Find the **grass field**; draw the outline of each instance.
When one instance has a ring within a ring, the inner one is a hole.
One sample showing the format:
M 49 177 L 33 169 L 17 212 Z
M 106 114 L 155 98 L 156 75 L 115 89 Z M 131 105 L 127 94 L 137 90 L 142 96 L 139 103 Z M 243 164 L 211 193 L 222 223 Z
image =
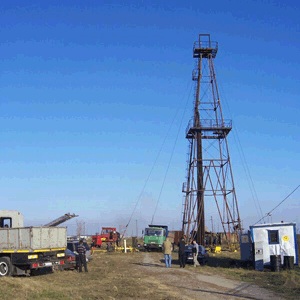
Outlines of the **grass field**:
M 267 269 L 262 272 L 256 271 L 252 268 L 247 269 L 239 267 L 240 257 L 240 252 L 222 252 L 219 254 L 211 254 L 207 265 L 198 270 L 198 272 L 216 272 L 220 275 L 229 278 L 248 282 L 252 282 L 262 287 L 270 289 L 282 295 L 280 296 L 290 299 L 300 299 L 300 269 L 298 265 L 294 270 L 282 270 L 279 272 L 272 272 Z
M 1 278 L 0 292 L 1 298 L 9 300 L 14 299 L 96 299 L 132 299 L 152 297 L 152 299 L 163 299 L 163 296 L 153 290 L 150 283 L 145 282 L 141 280 L 141 275 L 133 271 L 135 261 L 139 260 L 142 253 L 128 254 L 114 254 L 96 253 L 92 262 L 88 265 L 89 273 L 79 273 L 75 271 L 58 271 L 54 273 L 49 273 L 28 277 L 7 277 Z
M 0 291 L 1 299 L 104 299 L 173 299 L 168 292 L 158 288 L 149 278 L 147 273 L 142 270 L 148 270 L 155 276 L 156 268 L 138 267 L 146 253 L 119 254 L 115 253 L 95 253 L 93 261 L 88 265 L 89 273 L 78 273 L 75 271 L 60 271 L 28 277 L 7 277 L 1 278 Z M 226 252 L 219 254 L 210 254 L 209 265 L 198 268 L 186 268 L 190 272 L 212 274 L 216 274 L 233 279 L 253 282 L 263 287 L 268 288 L 280 293 L 284 298 L 291 299 L 299 299 L 300 288 L 300 272 L 299 267 L 292 271 L 282 271 L 278 273 L 266 271 L 264 272 L 259 272 L 249 269 L 245 269 L 238 267 L 235 263 L 239 258 L 239 254 Z M 156 262 L 160 262 L 163 257 L 162 253 L 149 253 Z M 179 266 L 174 264 L 173 274 Z M 174 260 L 177 260 L 177 254 L 173 253 Z

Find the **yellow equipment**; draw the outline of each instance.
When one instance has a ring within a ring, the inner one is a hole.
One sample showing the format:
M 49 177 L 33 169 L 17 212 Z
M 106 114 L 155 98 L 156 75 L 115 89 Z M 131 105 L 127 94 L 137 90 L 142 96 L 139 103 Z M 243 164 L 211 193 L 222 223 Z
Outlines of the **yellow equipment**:
M 222 251 L 221 246 L 215 246 L 217 247 L 212 247 L 211 250 L 211 252 L 216 253 L 221 253 L 221 249 Z

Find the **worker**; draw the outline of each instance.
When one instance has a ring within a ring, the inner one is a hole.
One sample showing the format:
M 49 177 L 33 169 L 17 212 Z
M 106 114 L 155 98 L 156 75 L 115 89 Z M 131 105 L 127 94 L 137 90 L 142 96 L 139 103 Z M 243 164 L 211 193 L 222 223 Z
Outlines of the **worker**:
M 221 245 L 222 243 L 222 237 L 220 232 L 218 235 L 218 244 Z
M 118 248 L 120 244 L 120 235 L 117 231 L 117 239 L 116 244 Z
M 193 259 L 194 267 L 198 266 L 200 265 L 198 261 L 198 254 L 199 248 L 197 243 L 195 239 L 193 242 L 192 254 L 193 252 Z
M 111 242 L 107 244 L 107 252 L 113 252 L 114 251 L 114 247 L 112 242 Z
M 186 243 L 185 242 L 185 238 L 186 237 L 182 236 L 180 241 L 178 245 L 179 245 L 179 260 L 180 268 L 185 268 L 186 259 L 185 250 Z
M 213 244 L 215 247 L 217 243 L 217 239 L 215 235 L 213 238 Z
M 163 249 L 165 257 L 165 262 L 166 268 L 170 268 L 172 263 L 171 252 L 172 254 L 172 245 L 168 237 L 165 242 L 164 240 L 163 247 Z
M 81 239 L 77 248 L 77 251 L 79 255 L 78 260 L 78 271 L 81 272 L 82 272 L 82 266 L 84 266 L 85 272 L 88 272 L 86 258 L 86 249 L 83 242 L 83 239 Z

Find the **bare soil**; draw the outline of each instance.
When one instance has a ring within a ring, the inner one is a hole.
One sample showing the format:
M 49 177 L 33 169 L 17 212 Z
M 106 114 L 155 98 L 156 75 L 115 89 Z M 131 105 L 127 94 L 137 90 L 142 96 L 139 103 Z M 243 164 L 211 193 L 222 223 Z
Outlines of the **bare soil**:
M 191 265 L 187 265 L 184 269 L 180 268 L 176 260 L 173 260 L 173 264 L 172 268 L 165 268 L 163 259 L 158 259 L 158 255 L 146 253 L 143 259 L 143 263 L 140 265 L 144 268 L 142 271 L 146 276 L 145 280 L 152 283 L 159 290 L 163 290 L 169 295 L 170 299 L 210 299 L 214 300 L 221 299 L 269 299 L 278 300 L 282 298 L 269 291 L 251 283 L 247 283 L 228 279 L 218 275 L 209 273 L 202 270 L 195 270 L 197 269 L 201 269 L 201 266 L 195 268 Z

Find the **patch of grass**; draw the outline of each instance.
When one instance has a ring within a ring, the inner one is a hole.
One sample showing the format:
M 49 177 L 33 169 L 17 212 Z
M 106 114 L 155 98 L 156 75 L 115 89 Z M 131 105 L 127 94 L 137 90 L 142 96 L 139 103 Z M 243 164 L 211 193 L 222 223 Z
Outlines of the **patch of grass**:
M 300 285 L 300 269 L 297 265 L 294 270 L 282 270 L 279 272 L 272 272 L 266 268 L 263 272 L 257 271 L 252 268 L 241 268 L 240 253 L 224 252 L 219 254 L 210 254 L 207 265 L 194 271 L 199 272 L 208 272 L 221 275 L 228 278 L 248 282 L 252 282 L 262 287 L 270 289 L 288 299 L 299 299 Z
M 146 284 L 139 272 L 135 270 L 136 266 L 134 263 L 143 259 L 143 254 L 139 253 L 129 254 L 115 253 L 111 254 L 103 253 L 95 253 L 93 261 L 88 264 L 88 273 L 83 272 L 79 273 L 75 271 L 62 271 L 29 277 L 7 277 L 1 278 L 0 291 L 1 299 L 5 300 L 18 299 L 30 300 L 41 299 L 63 299 L 61 300 L 73 299 L 147 299 L 151 293 L 153 299 L 165 299 L 166 293 L 155 292 L 151 289 L 151 285 Z
M 72 299 L 70 298 L 62 293 L 63 292 L 50 291 L 44 290 L 41 294 L 37 295 L 38 294 L 33 294 L 28 296 L 28 299 L 36 300 L 43 299 L 43 300 L 47 299 L 51 300 L 53 299 L 64 300 L 68 300 Z

